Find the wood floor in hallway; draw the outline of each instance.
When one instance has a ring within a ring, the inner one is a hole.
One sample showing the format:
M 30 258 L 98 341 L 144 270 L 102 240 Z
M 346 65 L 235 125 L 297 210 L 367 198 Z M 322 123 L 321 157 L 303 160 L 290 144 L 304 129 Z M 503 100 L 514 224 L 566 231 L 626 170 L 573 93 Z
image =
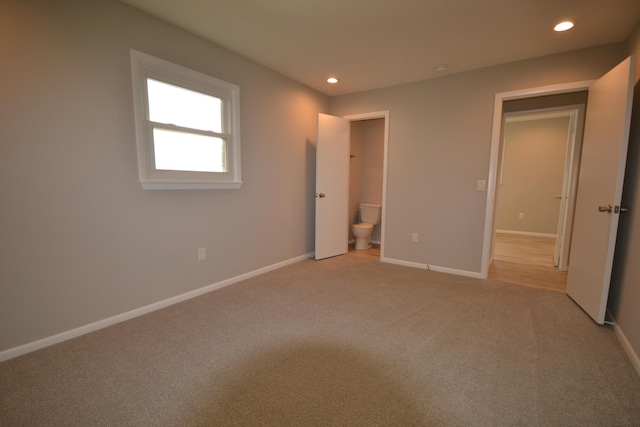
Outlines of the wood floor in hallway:
M 564 292 L 566 288 L 566 273 L 554 267 L 555 238 L 519 235 L 503 233 L 496 233 L 494 260 L 489 269 L 489 278 L 509 283 L 554 290 Z

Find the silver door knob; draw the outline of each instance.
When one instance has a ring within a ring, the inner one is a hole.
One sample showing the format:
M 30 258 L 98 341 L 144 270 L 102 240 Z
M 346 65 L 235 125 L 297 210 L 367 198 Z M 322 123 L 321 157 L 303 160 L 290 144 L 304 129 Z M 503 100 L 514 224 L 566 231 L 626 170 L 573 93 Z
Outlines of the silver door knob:
M 604 212 L 611 213 L 613 210 L 613 206 L 609 205 L 601 205 L 598 207 L 598 211 L 600 212 Z
M 316 197 L 324 198 L 325 197 L 325 193 L 324 193 L 320 192 L 322 193 L 318 193 L 317 192 Z

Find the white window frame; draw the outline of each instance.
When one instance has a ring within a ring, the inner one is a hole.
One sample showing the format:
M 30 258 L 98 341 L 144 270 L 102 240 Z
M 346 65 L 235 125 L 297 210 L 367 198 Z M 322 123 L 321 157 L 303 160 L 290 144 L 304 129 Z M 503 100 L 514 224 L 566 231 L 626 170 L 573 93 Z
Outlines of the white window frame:
M 241 187 L 240 140 L 239 87 L 235 85 L 207 75 L 132 49 L 131 56 L 133 95 L 140 185 L 146 190 L 189 189 L 236 189 Z M 222 124 L 226 142 L 226 172 L 202 172 L 159 170 L 155 168 L 153 134 L 153 127 L 149 119 L 147 84 L 149 78 L 216 97 L 222 100 Z

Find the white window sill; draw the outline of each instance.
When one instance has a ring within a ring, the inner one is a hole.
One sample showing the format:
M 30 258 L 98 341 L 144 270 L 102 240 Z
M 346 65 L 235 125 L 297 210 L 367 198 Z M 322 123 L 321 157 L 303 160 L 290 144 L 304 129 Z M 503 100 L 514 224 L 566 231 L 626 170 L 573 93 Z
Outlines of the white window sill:
M 206 182 L 181 182 L 179 183 L 174 181 L 170 182 L 161 182 L 156 181 L 152 182 L 140 182 L 144 190 L 186 190 L 191 189 L 195 190 L 208 189 L 237 189 L 241 188 L 242 182 L 222 182 L 218 183 Z

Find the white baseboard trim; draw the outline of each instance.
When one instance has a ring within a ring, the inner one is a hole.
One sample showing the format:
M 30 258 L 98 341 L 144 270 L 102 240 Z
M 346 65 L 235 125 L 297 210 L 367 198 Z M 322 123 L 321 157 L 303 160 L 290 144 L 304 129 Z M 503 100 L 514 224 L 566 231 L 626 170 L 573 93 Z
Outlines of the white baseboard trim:
M 233 284 L 307 259 L 313 255 L 305 254 L 243 274 L 182 294 L 151 304 L 114 316 L 51 336 L 0 352 L 0 362 L 4 361 L 80 336 L 140 316 L 196 297 Z
M 475 278 L 482 279 L 483 277 L 481 273 L 438 266 L 395 259 L 385 257 L 381 258 L 381 262 L 385 262 L 393 264 L 422 269 L 445 273 L 455 275 Z
M 496 233 L 508 234 L 521 235 L 527 236 L 542 237 L 557 238 L 557 234 L 542 233 L 532 232 L 521 231 L 509 230 L 498 230 L 497 228 Z
M 480 279 L 484 279 L 480 272 L 476 272 L 464 270 L 455 269 L 444 267 L 430 265 L 430 269 L 434 271 L 455 275 Z
M 613 330 L 635 369 L 637 374 L 640 376 L 640 358 L 631 345 L 622 330 L 614 320 Z
M 426 264 L 407 261 L 390 258 L 385 257 L 383 258 L 381 257 L 380 261 L 383 262 L 409 267 L 422 269 L 429 270 L 429 265 Z

